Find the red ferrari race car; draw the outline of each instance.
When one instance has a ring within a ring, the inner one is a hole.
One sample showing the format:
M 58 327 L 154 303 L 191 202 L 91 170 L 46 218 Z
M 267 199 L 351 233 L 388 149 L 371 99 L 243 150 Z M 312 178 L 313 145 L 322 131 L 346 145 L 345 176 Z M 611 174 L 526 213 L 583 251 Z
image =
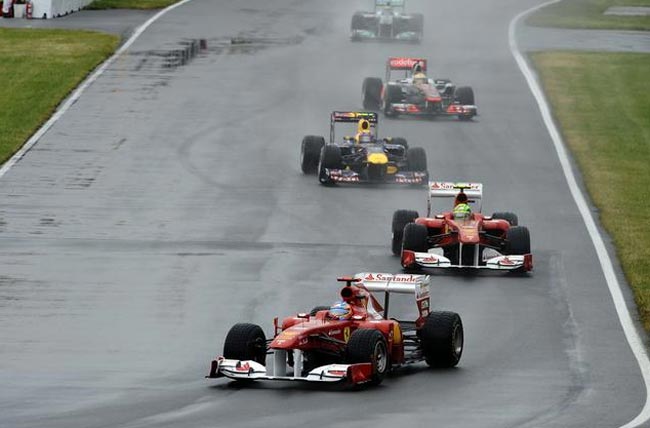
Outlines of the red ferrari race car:
M 488 216 L 481 213 L 482 183 L 429 182 L 427 217 L 419 217 L 417 211 L 399 210 L 394 213 L 392 224 L 392 250 L 395 255 L 401 255 L 401 264 L 405 270 L 417 270 L 423 268 L 452 268 L 485 269 L 528 272 L 533 268 L 529 231 L 526 227 L 518 225 L 518 217 L 512 212 L 498 212 Z M 433 205 L 436 198 L 454 199 L 453 210 L 434 215 Z
M 442 116 L 452 116 L 462 120 L 469 120 L 477 115 L 477 109 L 472 88 L 468 86 L 457 87 L 448 79 L 432 79 L 426 76 L 427 66 L 427 60 L 423 58 L 392 57 L 387 60 L 385 83 L 379 78 L 369 77 L 364 79 L 362 89 L 363 105 L 366 110 L 382 110 L 387 117 L 396 117 L 400 115 L 423 116 L 431 117 Z M 393 72 L 402 72 L 401 78 L 394 78 Z
M 424 361 L 432 367 L 453 367 L 458 364 L 463 350 L 464 334 L 460 316 L 452 312 L 430 311 L 429 276 L 408 274 L 361 273 L 353 276 L 337 279 L 347 284 L 340 291 L 340 301 L 329 307 L 316 307 L 310 312 L 287 317 L 280 324 L 274 319 L 274 336 L 269 341 L 259 325 L 245 323 L 235 324 L 226 336 L 222 356 L 212 361 L 208 378 L 226 377 L 237 381 L 274 380 L 356 384 L 379 384 L 389 371 L 403 365 Z M 418 315 L 414 321 L 402 321 L 389 317 L 388 311 L 391 293 L 406 293 L 414 297 Z M 383 305 L 376 299 L 372 292 L 384 293 Z M 267 355 L 271 355 L 271 364 L 267 366 Z

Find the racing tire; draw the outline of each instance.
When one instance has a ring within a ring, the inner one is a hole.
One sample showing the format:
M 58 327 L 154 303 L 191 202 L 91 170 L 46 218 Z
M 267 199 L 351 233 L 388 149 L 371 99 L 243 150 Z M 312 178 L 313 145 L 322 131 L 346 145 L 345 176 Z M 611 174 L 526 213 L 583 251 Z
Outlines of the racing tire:
M 303 138 L 301 145 L 301 151 L 300 155 L 301 169 L 304 174 L 315 174 L 318 170 L 318 166 L 320 155 L 322 148 L 325 144 L 324 138 L 320 136 L 314 136 L 310 135 Z
M 426 227 L 422 225 L 414 223 L 407 223 L 403 230 L 402 250 L 408 250 L 416 252 L 428 252 L 428 231 Z
M 511 212 L 496 212 L 492 214 L 492 219 L 500 219 L 505 220 L 509 222 L 510 226 L 518 226 L 518 216 L 515 214 Z
M 395 137 L 391 139 L 390 144 L 399 145 L 403 146 L 406 149 L 408 149 L 408 143 L 406 139 L 401 137 Z
M 311 315 L 309 316 L 314 316 L 319 312 L 324 310 L 328 310 L 331 308 L 328 306 L 317 306 L 313 308 L 312 309 L 309 314 Z
M 412 14 L 412 24 L 411 31 L 418 33 L 420 39 L 422 38 L 423 34 L 424 22 L 424 18 L 423 14 L 419 13 L 416 13 Z
M 507 245 L 506 246 L 506 254 L 511 255 L 522 255 L 530 253 L 530 236 L 528 228 L 523 226 L 514 226 L 509 228 L 506 234 Z
M 418 147 L 414 147 L 407 150 L 407 163 L 409 171 L 426 172 L 427 170 L 427 157 L 424 148 Z
M 266 360 L 266 340 L 265 335 L 261 327 L 255 324 L 245 323 L 238 323 L 231 328 L 227 335 L 224 343 L 223 354 L 225 358 L 239 360 L 252 360 L 265 366 Z
M 351 31 L 360 30 L 364 30 L 365 28 L 365 23 L 364 14 L 361 12 L 354 12 L 356 13 L 352 16 L 351 23 L 351 28 L 350 26 Z
M 415 219 L 419 217 L 419 212 L 412 210 L 398 210 L 394 212 L 392 220 L 392 237 L 391 248 L 393 255 L 398 256 L 401 254 L 402 242 L 404 231 L 406 225 L 413 222 Z
M 423 354 L 428 365 L 432 367 L 443 368 L 448 368 L 455 367 L 461 359 L 464 346 L 464 332 L 461 318 L 457 313 L 442 311 L 434 311 L 427 316 L 423 325 L 419 333 Z
M 356 329 L 350 336 L 347 346 L 347 362 L 351 364 L 360 363 L 371 363 L 373 369 L 370 384 L 375 385 L 380 384 L 390 368 L 390 358 L 386 341 L 382 333 L 374 329 Z
M 402 90 L 400 86 L 394 85 L 386 85 L 385 88 L 384 98 L 383 105 L 383 110 L 384 114 L 388 117 L 397 117 L 398 113 L 393 110 L 391 106 L 394 103 L 400 103 L 402 100 Z
M 381 105 L 381 94 L 383 83 L 380 78 L 372 77 L 368 77 L 364 79 L 362 87 L 363 104 L 363 108 L 369 110 L 375 111 L 380 109 Z
M 455 91 L 454 96 L 457 102 L 458 102 L 462 105 L 475 105 L 475 100 L 474 93 L 472 88 L 467 86 L 460 86 L 462 87 L 457 87 Z
M 326 185 L 333 184 L 333 182 L 326 174 L 325 169 L 342 169 L 342 160 L 340 148 L 336 145 L 328 144 L 323 146 L 320 156 L 318 169 L 319 173 L 319 180 L 321 183 Z

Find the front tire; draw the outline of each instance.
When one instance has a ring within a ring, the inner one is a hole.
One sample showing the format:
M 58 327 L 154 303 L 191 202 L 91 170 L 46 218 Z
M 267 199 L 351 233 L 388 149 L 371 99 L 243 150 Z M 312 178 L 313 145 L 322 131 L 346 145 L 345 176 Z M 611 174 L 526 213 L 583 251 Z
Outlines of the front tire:
M 396 210 L 393 215 L 391 228 L 392 232 L 392 238 L 391 247 L 393 255 L 399 256 L 401 252 L 404 229 L 407 224 L 412 223 L 415 219 L 419 217 L 419 213 L 417 211 L 409 210 Z
M 352 364 L 359 363 L 372 363 L 373 373 L 370 383 L 374 385 L 380 384 L 388 371 L 390 367 L 390 358 L 385 338 L 378 330 L 370 329 L 357 329 L 351 335 L 347 345 L 347 361 Z
M 255 324 L 245 323 L 238 323 L 231 328 L 227 335 L 224 343 L 223 354 L 225 358 L 237 360 L 252 360 L 265 366 L 266 358 L 266 340 L 265 335 L 261 327 Z
M 463 105 L 475 105 L 475 100 L 474 93 L 472 88 L 468 86 L 462 86 L 457 88 L 456 88 L 454 96 L 455 96 L 456 101 Z
M 428 231 L 426 227 L 422 225 L 414 223 L 408 223 L 404 228 L 402 246 L 403 250 L 408 250 L 416 252 L 428 252 L 428 244 L 427 240 L 428 236 Z
M 427 157 L 424 148 L 418 147 L 414 147 L 407 150 L 407 158 L 408 170 L 416 172 L 427 172 Z
M 342 158 L 340 149 L 337 145 L 328 144 L 323 147 L 320 155 L 319 168 L 318 166 L 319 174 L 319 180 L 321 183 L 326 185 L 333 184 L 333 182 L 326 173 L 326 169 L 342 169 Z
M 379 110 L 381 107 L 381 94 L 383 83 L 381 79 L 372 77 L 368 77 L 364 79 L 362 87 L 363 104 L 363 108 L 369 110 Z
M 301 169 L 304 174 L 315 174 L 318 170 L 318 166 L 320 155 L 322 148 L 325 144 L 324 138 L 320 136 L 314 136 L 310 135 L 304 137 L 301 144 L 301 151 L 300 155 Z
M 506 234 L 507 245 L 506 248 L 506 254 L 511 255 L 522 255 L 530 253 L 530 236 L 528 228 L 521 226 L 515 226 L 509 228 Z
M 428 315 L 422 328 L 419 332 L 423 354 L 428 365 L 432 367 L 447 368 L 455 367 L 460 360 L 464 346 L 464 332 L 461 318 L 457 313 L 437 311 L 432 312 Z

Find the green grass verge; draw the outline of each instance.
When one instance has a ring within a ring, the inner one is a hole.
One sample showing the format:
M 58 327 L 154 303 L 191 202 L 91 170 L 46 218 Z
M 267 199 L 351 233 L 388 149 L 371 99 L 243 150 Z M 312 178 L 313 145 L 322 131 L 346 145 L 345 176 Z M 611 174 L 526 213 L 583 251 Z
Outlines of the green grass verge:
M 175 3 L 181 0 L 96 0 L 85 8 L 98 10 L 109 9 L 160 9 Z
M 16 152 L 24 143 L 51 115 L 58 105 L 85 77 L 92 70 L 115 50 L 120 40 L 117 36 L 84 31 L 15 29 L 0 29 L 0 74 L 3 78 L 0 94 L 0 162 L 4 162 Z
M 545 7 L 529 17 L 527 21 L 528 25 L 553 27 L 574 28 L 609 29 L 640 30 L 650 30 L 650 16 L 618 16 L 602 15 L 609 6 L 650 6 L 650 0 L 565 0 L 559 3 Z
M 546 52 L 533 54 L 533 60 L 539 73 L 564 137 L 580 168 L 590 196 L 600 211 L 601 222 L 613 239 L 627 279 L 632 287 L 645 328 L 650 331 L 650 81 L 650 54 Z

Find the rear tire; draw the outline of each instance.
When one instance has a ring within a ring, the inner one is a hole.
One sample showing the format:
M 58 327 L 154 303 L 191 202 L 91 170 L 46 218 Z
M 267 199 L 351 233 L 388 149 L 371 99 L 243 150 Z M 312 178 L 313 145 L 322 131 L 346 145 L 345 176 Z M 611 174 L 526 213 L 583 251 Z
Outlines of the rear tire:
M 511 255 L 522 255 L 530 253 L 530 236 L 528 228 L 521 226 L 514 226 L 509 228 L 506 234 L 507 243 L 506 250 L 506 254 Z
M 319 170 L 319 181 L 323 184 L 333 184 L 333 181 L 325 174 L 325 169 L 342 169 L 342 160 L 340 148 L 337 145 L 328 144 L 324 145 L 321 151 L 318 170 Z
M 381 79 L 372 77 L 368 77 L 364 79 L 362 87 L 363 104 L 363 108 L 369 110 L 375 111 L 381 109 L 381 94 L 383 83 Z
M 304 174 L 315 174 L 318 170 L 319 159 L 322 148 L 325 144 L 324 138 L 320 136 L 310 136 L 312 135 L 303 137 L 301 145 L 301 153 L 300 155 L 301 169 Z
M 408 223 L 404 228 L 402 246 L 403 250 L 408 250 L 416 252 L 428 252 L 428 244 L 427 240 L 428 236 L 428 231 L 426 227 L 422 225 L 414 223 Z
M 419 215 L 418 211 L 408 210 L 398 210 L 394 212 L 392 220 L 392 242 L 391 247 L 393 255 L 398 256 L 401 254 L 402 242 L 404 231 L 406 225 L 413 222 Z
M 370 329 L 356 329 L 351 335 L 347 345 L 347 361 L 352 364 L 357 363 L 371 363 L 373 368 L 373 373 L 370 383 L 374 385 L 380 384 L 390 367 L 390 358 L 385 338 L 378 330 Z
M 467 86 L 462 86 L 457 88 L 456 88 L 454 96 L 455 96 L 456 101 L 463 105 L 475 105 L 475 100 L 474 93 L 472 88 Z
M 515 214 L 511 212 L 496 212 L 492 214 L 492 219 L 500 219 L 505 220 L 509 222 L 510 226 L 518 226 L 518 216 Z
M 401 137 L 394 137 L 390 140 L 390 144 L 399 145 L 403 146 L 406 149 L 408 149 L 408 143 L 406 139 Z
M 243 323 L 238 323 L 231 328 L 227 335 L 224 343 L 223 354 L 225 358 L 237 360 L 252 360 L 265 366 L 266 360 L 266 340 L 265 335 L 261 327 L 255 324 Z
M 432 367 L 449 368 L 456 366 L 460 360 L 464 346 L 464 332 L 461 318 L 457 313 L 451 312 L 436 311 L 432 312 L 428 315 L 422 328 L 419 332 L 423 354 L 428 365 Z
M 409 171 L 426 172 L 427 170 L 427 160 L 426 153 L 424 149 L 420 147 L 414 147 L 407 150 L 407 161 Z

